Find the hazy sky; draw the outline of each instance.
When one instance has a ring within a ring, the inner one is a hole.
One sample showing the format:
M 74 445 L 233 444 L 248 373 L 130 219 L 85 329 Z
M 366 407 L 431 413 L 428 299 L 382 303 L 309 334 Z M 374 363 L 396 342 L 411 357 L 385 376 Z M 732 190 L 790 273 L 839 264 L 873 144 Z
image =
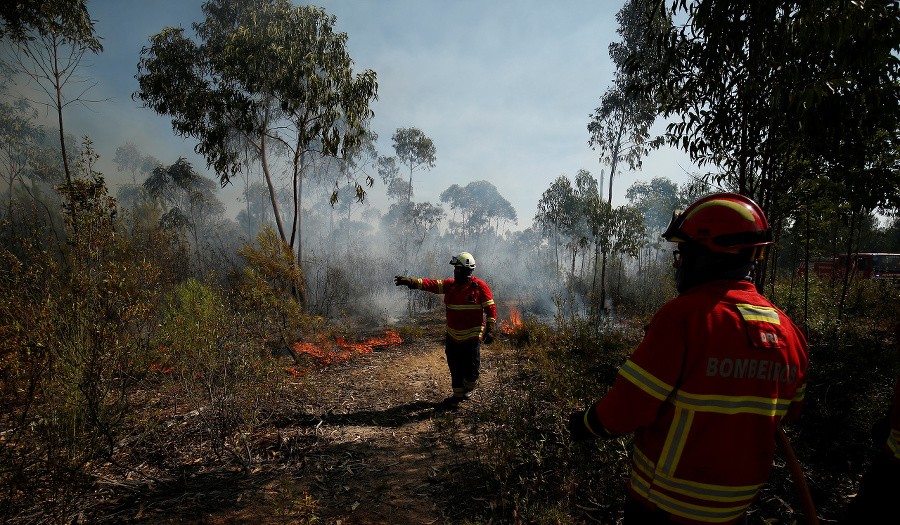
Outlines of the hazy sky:
M 615 16 L 622 2 L 589 0 L 555 2 L 510 0 L 331 0 L 314 2 L 337 17 L 336 28 L 348 34 L 348 49 L 356 71 L 375 70 L 379 86 L 372 127 L 379 135 L 378 150 L 381 155 L 393 155 L 391 136 L 398 127 L 419 127 L 436 146 L 436 167 L 414 177 L 415 200 L 438 203 L 440 193 L 451 185 L 488 179 L 517 210 L 520 230 L 530 225 L 542 192 L 562 173 L 573 179 L 579 169 L 589 170 L 599 181 L 602 168 L 588 142 L 587 122 L 614 75 L 607 46 L 618 38 Z M 181 26 L 193 38 L 191 23 L 201 20 L 200 0 L 90 0 L 88 6 L 105 51 L 89 60 L 91 66 L 83 71 L 98 83 L 88 96 L 107 100 L 84 109 L 73 108 L 66 116 L 70 131 L 78 137 L 88 134 L 102 157 L 100 167 L 112 185 L 125 180 L 112 163 L 116 148 L 129 140 L 167 165 L 181 156 L 189 157 L 199 172 L 206 173 L 204 161 L 193 153 L 194 140 L 175 137 L 168 121 L 130 99 L 137 86 L 135 76 L 141 48 L 148 44 L 148 37 L 168 26 Z M 686 171 L 694 171 L 683 153 L 664 149 L 648 156 L 642 171 L 618 173 L 614 185 L 614 204 L 624 203 L 624 192 L 635 181 L 664 176 L 683 183 Z M 386 211 L 383 186 L 378 179 L 370 194 L 373 203 Z M 233 187 L 219 196 L 236 213 L 238 191 Z

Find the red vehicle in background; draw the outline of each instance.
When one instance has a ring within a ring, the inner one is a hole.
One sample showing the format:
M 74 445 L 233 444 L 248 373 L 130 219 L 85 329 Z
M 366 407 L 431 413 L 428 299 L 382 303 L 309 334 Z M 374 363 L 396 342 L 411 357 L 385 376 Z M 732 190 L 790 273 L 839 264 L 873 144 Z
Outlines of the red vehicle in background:
M 854 254 L 843 254 L 836 257 L 830 257 L 810 259 L 809 266 L 812 275 L 824 278 L 843 278 L 849 269 L 852 277 L 863 279 L 900 278 L 900 254 L 888 253 L 856 253 Z M 805 274 L 805 267 L 800 267 L 800 275 Z

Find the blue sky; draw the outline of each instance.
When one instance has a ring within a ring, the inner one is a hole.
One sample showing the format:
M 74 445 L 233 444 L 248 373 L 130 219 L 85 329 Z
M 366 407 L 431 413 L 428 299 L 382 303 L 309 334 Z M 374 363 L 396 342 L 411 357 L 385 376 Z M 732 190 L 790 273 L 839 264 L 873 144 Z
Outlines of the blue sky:
M 437 157 L 435 168 L 414 177 L 415 200 L 438 203 L 440 193 L 451 185 L 488 179 L 517 210 L 520 230 L 530 225 L 542 192 L 562 173 L 573 179 L 579 169 L 586 169 L 599 179 L 601 169 L 608 174 L 609 168 L 600 164 L 588 144 L 587 122 L 614 75 L 607 46 L 618 38 L 615 16 L 622 2 L 589 0 L 554 2 L 539 1 L 409 0 L 333 0 L 314 2 L 337 17 L 336 28 L 348 34 L 348 50 L 358 72 L 369 68 L 377 73 L 379 99 L 374 102 L 372 128 L 379 134 L 378 153 L 392 156 L 391 136 L 398 127 L 418 127 L 435 142 Z M 205 162 L 193 153 L 193 140 L 174 136 L 168 121 L 130 99 L 137 86 L 134 78 L 141 48 L 148 44 L 148 38 L 168 26 L 181 26 L 192 37 L 191 23 L 201 20 L 201 1 L 169 0 L 91 0 L 88 5 L 105 52 L 89 59 L 90 66 L 83 71 L 98 83 L 88 96 L 105 100 L 86 109 L 75 107 L 65 116 L 75 136 L 89 135 L 101 156 L 100 168 L 113 186 L 125 180 L 112 163 L 116 148 L 129 140 L 167 165 L 185 155 L 205 174 Z M 696 171 L 681 151 L 663 150 L 651 153 L 640 172 L 618 173 L 614 186 L 614 204 L 623 204 L 625 190 L 635 181 L 661 176 L 683 183 L 686 171 Z M 385 210 L 384 189 L 379 180 L 369 193 L 373 204 Z M 238 191 L 230 187 L 219 196 L 236 213 Z

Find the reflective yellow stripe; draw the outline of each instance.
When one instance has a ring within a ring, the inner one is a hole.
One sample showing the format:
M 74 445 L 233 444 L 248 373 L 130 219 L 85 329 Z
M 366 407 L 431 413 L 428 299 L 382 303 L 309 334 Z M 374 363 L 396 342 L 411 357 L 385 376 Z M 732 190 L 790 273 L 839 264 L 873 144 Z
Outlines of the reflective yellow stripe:
M 651 489 L 650 494 L 648 499 L 666 512 L 683 517 L 706 522 L 725 522 L 734 520 L 740 517 L 749 505 L 752 500 L 740 505 L 729 507 L 714 507 L 692 504 L 680 501 Z
M 892 430 L 887 440 L 887 444 L 892 453 L 894 458 L 900 459 L 900 430 Z
M 491 299 L 487 301 L 482 303 L 481 307 L 486 307 L 492 305 L 496 304 L 495 303 L 493 299 Z
M 780 318 L 776 309 L 770 307 L 750 305 L 751 304 L 736 304 L 737 307 L 743 319 L 749 321 L 760 321 L 780 325 Z
M 755 396 L 732 396 L 691 394 L 680 390 L 675 393 L 672 403 L 677 407 L 700 412 L 707 412 L 727 414 L 733 414 L 746 413 L 766 416 L 785 415 L 792 401 L 788 399 L 759 397 Z
M 686 438 L 691 426 L 694 412 L 680 408 L 676 408 L 672 422 L 663 448 L 660 455 L 661 459 L 661 472 L 665 474 L 670 475 L 674 473 L 686 442 Z
M 477 304 L 468 304 L 460 305 L 448 304 L 446 308 L 453 310 L 482 310 L 482 306 Z
M 690 482 L 666 476 L 658 472 L 654 475 L 647 474 L 648 465 L 652 468 L 652 464 L 645 457 L 640 457 L 636 448 L 633 465 L 640 467 L 632 469 L 631 482 L 632 489 L 668 513 L 705 522 L 725 522 L 738 518 L 753 501 L 761 485 L 740 487 L 720 486 Z M 697 499 L 726 503 L 733 502 L 741 502 L 734 506 L 728 507 L 717 507 L 693 504 L 678 500 L 674 497 L 662 494 L 656 487 Z M 651 485 L 643 475 L 653 480 Z M 641 465 L 640 461 L 647 462 Z
M 730 486 L 709 484 L 680 479 L 657 470 L 655 465 L 639 449 L 635 448 L 633 459 L 633 468 L 632 483 L 635 483 L 634 469 L 644 477 L 637 476 L 641 486 L 646 487 L 642 495 L 647 498 L 652 489 L 644 478 L 652 479 L 654 484 L 669 491 L 681 494 L 693 498 L 721 502 L 745 502 L 749 504 L 757 494 L 763 485 Z
M 411 280 L 417 289 L 422 290 L 423 288 L 423 279 L 417 278 L 411 278 Z M 443 294 L 443 280 L 438 280 L 436 281 L 438 289 L 436 294 Z
M 631 482 L 632 489 L 636 491 L 638 494 L 647 499 L 649 499 L 650 491 L 650 486 L 649 482 L 639 475 L 637 469 L 632 469 L 632 473 L 630 478 Z
M 619 370 L 619 374 L 652 396 L 660 400 L 666 400 L 674 388 L 658 379 L 654 376 L 633 362 L 629 359 Z
M 803 384 L 799 386 L 795 394 L 793 401 L 796 402 L 804 401 L 807 385 L 808 384 L 804 382 Z
M 482 327 L 479 326 L 477 327 L 461 330 L 457 330 L 447 327 L 447 333 L 452 337 L 459 340 L 466 339 L 480 335 L 482 331 Z

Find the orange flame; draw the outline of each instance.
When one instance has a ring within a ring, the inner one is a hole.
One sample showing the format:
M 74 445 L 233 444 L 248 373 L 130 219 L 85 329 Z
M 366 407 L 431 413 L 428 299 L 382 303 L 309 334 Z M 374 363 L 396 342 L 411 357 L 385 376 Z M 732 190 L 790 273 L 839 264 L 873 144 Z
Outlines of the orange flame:
M 509 313 L 509 321 L 504 321 L 501 330 L 503 333 L 508 334 L 512 333 L 514 330 L 522 326 L 523 322 L 522 316 L 518 309 L 510 306 Z
M 346 360 L 356 354 L 367 354 L 373 352 L 375 348 L 396 346 L 404 341 L 395 331 L 385 331 L 382 336 L 372 338 L 360 343 L 347 342 L 344 338 L 339 337 L 334 341 L 328 341 L 322 337 L 316 342 L 298 342 L 293 345 L 293 349 L 298 353 L 304 353 L 324 364 Z M 288 369 L 289 372 L 297 374 L 292 369 Z

